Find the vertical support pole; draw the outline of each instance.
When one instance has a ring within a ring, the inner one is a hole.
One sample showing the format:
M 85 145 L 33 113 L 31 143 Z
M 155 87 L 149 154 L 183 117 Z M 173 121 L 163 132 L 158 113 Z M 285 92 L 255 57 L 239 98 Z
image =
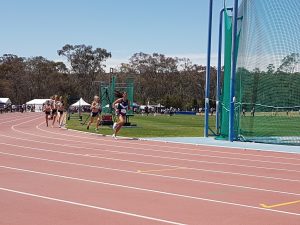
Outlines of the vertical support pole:
M 222 58 L 222 52 L 223 28 L 223 20 L 225 8 L 224 8 L 220 11 L 219 22 L 219 34 L 218 53 L 218 58 L 217 77 L 216 98 L 216 133 L 219 134 L 220 132 L 220 106 L 221 86 L 221 76 Z M 226 9 L 231 11 L 234 9 L 232 8 L 228 8 Z
M 213 2 L 213 0 L 210 0 L 209 5 L 209 12 L 208 31 L 208 39 L 207 56 L 206 75 L 205 95 L 205 112 L 204 131 L 204 137 L 208 137 L 209 123 L 209 106 L 210 86 L 210 70 L 211 52 L 211 46 L 212 20 Z
M 220 104 L 219 106 L 220 98 L 220 86 L 221 70 L 222 62 L 221 64 L 222 56 L 221 58 L 222 50 L 222 41 L 223 23 L 223 16 L 224 10 L 223 8 L 220 12 L 219 21 L 219 34 L 218 53 L 218 63 L 217 74 L 217 78 L 216 97 L 216 133 L 219 134 L 220 122 Z
M 115 91 L 115 87 L 116 79 L 115 75 L 112 75 L 111 85 L 110 88 L 111 88 L 110 93 L 111 102 L 112 104 L 115 100 L 115 96 L 114 95 Z
M 229 141 L 233 142 L 235 138 L 234 123 L 235 103 L 235 82 L 236 74 L 237 46 L 237 25 L 238 5 L 238 0 L 234 0 L 233 17 L 233 21 L 232 26 L 233 24 L 232 31 L 232 42 L 231 61 L 231 69 L 230 88 L 230 104 L 229 123 Z

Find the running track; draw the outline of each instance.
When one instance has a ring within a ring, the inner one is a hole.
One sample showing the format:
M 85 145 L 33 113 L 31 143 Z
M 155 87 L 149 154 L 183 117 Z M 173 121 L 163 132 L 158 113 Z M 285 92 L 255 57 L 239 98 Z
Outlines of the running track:
M 243 150 L 218 147 L 198 146 L 122 139 L 115 141 L 108 137 L 104 137 L 56 128 L 45 127 L 43 114 L 31 113 L 0 114 L 0 225 L 7 225 L 155 225 L 166 224 L 181 225 L 185 224 L 196 225 L 300 225 L 300 154 L 294 154 Z

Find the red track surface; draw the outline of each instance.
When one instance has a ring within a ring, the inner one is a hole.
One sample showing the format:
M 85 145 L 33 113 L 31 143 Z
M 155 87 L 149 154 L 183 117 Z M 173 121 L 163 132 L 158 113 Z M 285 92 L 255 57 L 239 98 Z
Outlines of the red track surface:
M 113 140 L 109 137 L 103 137 L 55 128 L 46 128 L 41 114 L 0 114 L 0 225 L 7 225 L 123 225 L 174 224 L 205 225 L 300 225 L 300 202 L 294 202 L 300 200 L 300 155 L 294 154 L 242 150 L 218 147 L 198 146 L 131 140 Z M 273 208 L 262 208 L 261 203 Z

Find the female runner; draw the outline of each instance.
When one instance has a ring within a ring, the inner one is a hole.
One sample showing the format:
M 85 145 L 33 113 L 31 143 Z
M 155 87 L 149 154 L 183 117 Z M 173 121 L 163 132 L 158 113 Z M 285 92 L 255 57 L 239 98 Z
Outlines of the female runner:
M 130 110 L 130 103 L 128 99 L 127 98 L 127 93 L 125 92 L 122 93 L 118 91 L 115 91 L 115 97 L 118 98 L 113 104 L 113 105 L 115 108 L 116 114 L 118 118 L 118 122 L 115 122 L 113 126 L 114 134 L 113 133 L 113 138 L 117 139 L 116 138 L 117 135 L 120 130 L 125 123 L 127 111 Z
M 43 112 L 45 112 L 45 116 L 46 122 L 47 128 L 48 126 L 49 115 L 51 114 L 51 105 L 49 100 L 48 99 L 43 107 Z
M 54 127 L 54 123 L 56 122 L 57 113 L 58 105 L 59 100 L 58 95 L 55 95 L 52 100 L 52 106 L 51 104 L 52 109 L 52 113 L 53 119 L 52 124 L 52 128 Z
M 90 120 L 87 126 L 87 129 L 89 129 L 90 125 L 94 122 L 94 118 L 98 117 L 97 118 L 96 125 L 96 129 L 94 130 L 98 131 L 100 122 L 101 108 L 99 96 L 94 96 L 94 100 L 91 105 L 91 106 L 90 110 L 91 108 Z
M 63 125 L 63 121 L 64 107 L 64 103 L 63 98 L 61 95 L 59 99 L 58 105 L 59 119 L 58 118 L 59 127 L 60 129 Z

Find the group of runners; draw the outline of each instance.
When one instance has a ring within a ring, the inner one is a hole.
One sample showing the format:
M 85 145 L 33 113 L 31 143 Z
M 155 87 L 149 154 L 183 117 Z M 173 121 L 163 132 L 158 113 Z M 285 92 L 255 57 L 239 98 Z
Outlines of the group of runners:
M 60 129 L 63 125 L 64 127 L 64 117 L 65 105 L 62 96 L 55 95 L 51 97 L 50 96 L 50 100 L 47 100 L 43 107 L 43 112 L 45 112 L 45 116 L 46 124 L 47 128 L 49 125 L 49 120 L 53 120 L 52 121 L 51 127 L 54 127 L 56 121 L 58 124 Z
M 125 92 L 122 93 L 118 91 L 115 91 L 115 96 L 117 99 L 113 102 L 112 107 L 113 107 L 117 117 L 117 122 L 114 122 L 113 127 L 113 133 L 112 137 L 116 139 L 117 135 L 123 126 L 124 126 L 127 112 L 130 108 L 130 106 L 129 101 L 127 97 L 127 93 Z M 90 111 L 91 109 L 90 119 L 87 125 L 87 130 L 89 130 L 92 123 L 93 124 L 96 120 L 96 129 L 94 130 L 98 131 L 101 120 L 101 114 L 102 110 L 99 96 L 94 96 L 94 99 L 91 105 Z
M 116 99 L 111 106 L 113 107 L 117 117 L 117 122 L 113 122 L 113 133 L 112 137 L 116 139 L 117 135 L 121 129 L 125 125 L 127 111 L 130 110 L 130 106 L 129 101 L 127 97 L 127 93 L 123 92 L 115 91 L 115 95 Z M 51 127 L 54 127 L 56 121 L 61 128 L 64 124 L 64 117 L 65 105 L 62 97 L 55 96 L 51 97 L 51 100 L 48 100 L 44 106 L 43 110 L 46 116 L 46 122 L 47 128 L 49 125 L 49 119 L 51 118 L 53 119 Z M 101 120 L 101 115 L 102 109 L 99 96 L 94 96 L 94 100 L 91 104 L 90 111 L 91 109 L 90 119 L 87 125 L 87 130 L 89 130 L 91 125 L 96 121 L 96 126 L 95 130 L 98 131 Z

